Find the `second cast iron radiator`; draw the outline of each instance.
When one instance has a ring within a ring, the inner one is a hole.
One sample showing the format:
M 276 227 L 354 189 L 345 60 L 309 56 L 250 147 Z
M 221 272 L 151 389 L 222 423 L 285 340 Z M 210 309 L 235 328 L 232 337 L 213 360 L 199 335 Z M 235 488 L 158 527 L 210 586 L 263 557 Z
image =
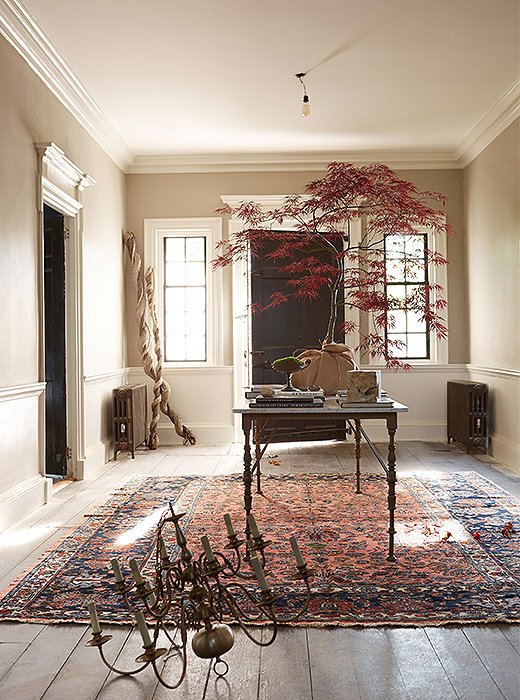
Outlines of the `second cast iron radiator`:
M 147 422 L 147 393 L 145 384 L 127 384 L 113 389 L 113 427 L 114 459 L 116 459 L 118 451 L 131 451 L 133 459 L 135 456 L 135 448 L 146 442 Z

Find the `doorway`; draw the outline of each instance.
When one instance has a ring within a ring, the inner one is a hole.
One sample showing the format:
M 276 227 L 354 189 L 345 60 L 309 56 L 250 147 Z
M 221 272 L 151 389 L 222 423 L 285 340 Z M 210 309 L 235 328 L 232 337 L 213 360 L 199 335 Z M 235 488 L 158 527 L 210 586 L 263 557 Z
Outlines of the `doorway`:
M 66 367 L 66 312 L 65 235 L 65 216 L 48 205 L 44 205 L 44 333 L 45 343 L 44 347 L 45 397 L 45 475 L 59 479 L 67 475 L 67 420 Z
M 320 349 L 329 316 L 329 300 L 325 292 L 321 297 L 310 302 L 290 298 L 287 302 L 252 315 L 251 322 L 251 353 L 252 381 L 253 385 L 278 384 L 285 381 L 285 376 L 274 371 L 270 366 L 273 360 L 294 354 L 305 349 Z M 265 242 L 260 255 L 251 258 L 250 278 L 251 282 L 251 303 L 263 306 L 267 305 L 273 292 L 287 290 L 286 282 L 289 278 L 288 274 L 279 272 L 285 261 L 281 258 L 274 261 L 268 256 L 275 244 Z M 289 419 L 280 422 L 280 428 L 272 442 L 277 442 L 296 439 L 301 440 L 345 440 L 345 421 L 331 420 L 326 423 L 322 421 L 293 421 Z M 337 323 L 341 324 L 344 320 L 344 309 L 339 307 Z M 330 253 L 323 253 L 321 257 L 325 261 L 330 262 Z

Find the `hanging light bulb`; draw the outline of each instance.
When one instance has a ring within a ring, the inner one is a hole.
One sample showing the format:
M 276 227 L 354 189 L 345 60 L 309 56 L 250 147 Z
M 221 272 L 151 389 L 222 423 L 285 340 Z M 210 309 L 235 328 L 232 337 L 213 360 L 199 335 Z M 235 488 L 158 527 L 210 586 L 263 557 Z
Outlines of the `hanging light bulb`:
M 310 115 L 310 107 L 309 98 L 307 93 L 305 84 L 302 77 L 305 77 L 306 73 L 299 73 L 294 77 L 297 77 L 301 83 L 303 88 L 302 114 L 302 115 L 306 117 Z
M 305 116 L 309 116 L 310 114 L 310 109 L 309 98 L 307 94 L 304 94 L 303 98 L 302 109 L 302 115 Z

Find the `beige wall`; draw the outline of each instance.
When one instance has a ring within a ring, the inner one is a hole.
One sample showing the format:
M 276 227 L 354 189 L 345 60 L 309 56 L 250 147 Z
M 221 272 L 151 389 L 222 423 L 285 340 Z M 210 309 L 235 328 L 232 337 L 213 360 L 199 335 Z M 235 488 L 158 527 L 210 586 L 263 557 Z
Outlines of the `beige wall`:
M 44 380 L 39 374 L 41 352 L 39 330 L 42 301 L 39 297 L 39 280 L 41 261 L 37 206 L 37 155 L 34 144 L 38 142 L 55 142 L 72 161 L 96 180 L 96 185 L 83 193 L 83 280 L 82 289 L 84 334 L 83 338 L 84 374 L 89 375 L 104 373 L 124 367 L 126 362 L 122 310 L 124 300 L 121 239 L 124 217 L 125 180 L 121 171 L 41 82 L 14 49 L 0 36 L 0 133 L 2 137 L 0 157 L 0 325 L 2 341 L 0 356 L 0 480 L 1 502 L 9 500 L 8 489 L 16 485 L 22 504 L 25 479 L 29 485 L 33 496 L 43 469 L 43 443 L 40 428 L 43 401 L 34 385 Z M 92 442 L 102 444 L 108 437 L 102 406 L 86 411 L 92 415 L 91 424 L 84 426 Z M 20 423 L 18 406 L 31 406 L 25 413 L 25 422 Z M 95 452 L 94 446 L 87 442 L 86 451 Z M 0 512 L 0 527 L 4 524 Z
M 96 180 L 96 185 L 84 192 L 84 297 L 86 329 L 85 361 L 87 374 L 121 366 L 124 359 L 120 310 L 122 295 L 121 262 L 121 231 L 123 227 L 125 186 L 124 175 L 42 83 L 4 39 L 0 37 L 0 128 L 2 136 L 2 148 L 0 156 L 0 311 L 3 331 L 9 333 L 9 341 L 0 355 L 0 385 L 37 381 L 38 365 L 37 321 L 39 309 L 36 280 L 39 261 L 37 255 L 37 156 L 34 146 L 36 142 L 55 142 L 71 160 Z M 106 312 L 99 314 L 101 304 Z
M 519 176 L 520 147 L 519 143 L 520 119 L 513 123 L 464 169 L 464 211 L 467 241 L 467 289 L 469 322 L 468 331 L 468 361 L 472 364 L 490 367 L 520 370 L 520 272 L 519 257 L 520 235 L 519 194 L 520 189 Z
M 464 208 L 467 242 L 466 248 L 468 325 L 468 348 L 469 376 L 474 381 L 486 383 L 489 387 L 491 416 L 490 421 L 492 454 L 520 474 L 520 221 L 519 202 L 520 120 L 516 120 L 464 169 Z
M 302 191 L 306 183 L 324 174 L 315 172 L 288 172 L 284 173 L 225 173 L 203 174 L 135 174 L 127 176 L 127 226 L 136 234 L 137 244 L 142 252 L 143 230 L 143 220 L 147 218 L 215 216 L 215 210 L 222 205 L 221 195 L 265 195 L 288 194 Z M 448 198 L 446 211 L 448 220 L 456 232 L 448 241 L 448 257 L 450 261 L 448 272 L 449 318 L 450 335 L 449 346 L 449 359 L 451 363 L 460 363 L 466 360 L 466 339 L 464 293 L 464 246 L 462 204 L 462 179 L 460 170 L 437 170 L 421 171 L 412 170 L 399 172 L 399 175 L 415 183 L 420 189 L 442 191 Z M 133 316 L 135 301 L 134 290 L 127 286 L 130 290 L 127 300 L 128 345 L 129 363 L 134 366 L 139 364 L 136 341 L 136 324 Z M 228 285 L 228 298 L 231 291 Z

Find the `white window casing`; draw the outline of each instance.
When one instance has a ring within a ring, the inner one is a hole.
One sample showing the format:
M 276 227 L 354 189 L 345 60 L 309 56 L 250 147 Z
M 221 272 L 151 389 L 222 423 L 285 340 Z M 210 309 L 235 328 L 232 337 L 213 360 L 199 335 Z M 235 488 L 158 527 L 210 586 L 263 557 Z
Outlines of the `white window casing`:
M 144 269 L 153 266 L 155 274 L 155 299 L 159 326 L 164 348 L 164 239 L 171 237 L 204 237 L 206 241 L 206 340 L 207 352 L 205 361 L 186 361 L 164 362 L 165 367 L 212 366 L 222 366 L 224 352 L 223 325 L 223 277 L 222 270 L 212 270 L 212 261 L 215 256 L 215 245 L 222 237 L 222 222 L 220 217 L 205 217 L 201 218 L 165 218 L 144 220 Z
M 448 340 L 438 339 L 434 332 L 430 331 L 430 357 L 426 359 L 412 359 L 403 361 L 412 366 L 433 365 L 448 365 Z M 447 274 L 447 265 L 435 265 L 430 263 L 428 270 L 428 280 L 431 285 L 440 285 L 443 290 L 442 296 L 448 303 Z M 429 229 L 418 227 L 417 234 L 427 234 L 427 245 L 429 250 L 440 255 L 446 259 L 447 255 L 446 236 L 442 235 L 434 235 Z M 369 366 L 375 366 L 384 367 L 384 359 L 380 357 L 368 359 Z M 448 328 L 448 306 L 446 309 L 438 312 L 441 317 L 444 321 L 444 325 Z M 373 315 L 370 313 L 369 322 L 371 332 L 375 332 L 375 327 L 373 321 Z

